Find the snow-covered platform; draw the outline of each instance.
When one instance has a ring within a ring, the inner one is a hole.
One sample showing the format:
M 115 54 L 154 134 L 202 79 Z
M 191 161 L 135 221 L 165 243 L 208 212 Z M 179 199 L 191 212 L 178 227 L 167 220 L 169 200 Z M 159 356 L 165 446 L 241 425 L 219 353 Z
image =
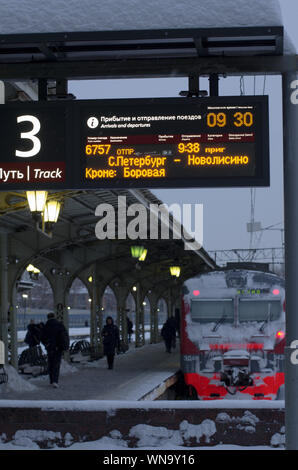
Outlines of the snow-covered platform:
M 26 380 L 18 375 L 13 368 L 7 367 L 10 379 L 8 384 L 0 387 L 0 449 L 21 447 L 46 448 L 72 448 L 72 444 L 84 442 L 89 450 L 96 440 L 109 448 L 159 448 L 168 449 L 188 447 L 215 446 L 220 444 L 250 446 L 282 446 L 284 442 L 284 402 L 279 401 L 251 400 L 177 401 L 156 400 L 156 390 L 163 388 L 164 382 L 170 380 L 179 368 L 179 347 L 172 355 L 165 352 L 163 343 L 136 348 L 132 347 L 125 355 L 115 356 L 115 370 L 108 370 L 105 359 L 90 363 L 70 365 L 64 361 L 59 389 L 54 389 L 49 386 L 47 377 Z
M 153 391 L 170 378 L 179 370 L 179 346 L 170 354 L 166 353 L 163 343 L 149 345 L 136 349 L 131 345 L 129 350 L 126 354 L 115 356 L 114 370 L 108 370 L 105 358 L 92 362 L 83 359 L 79 364 L 68 364 L 63 361 L 60 379 L 59 388 L 54 390 L 49 384 L 48 376 L 27 380 L 23 380 L 11 371 L 9 383 L 0 387 L 0 399 L 37 401 L 43 400 L 139 400 L 149 395 L 151 400 L 156 398 Z
M 283 402 L 270 403 L 266 402 L 228 401 L 228 407 L 224 410 L 225 400 L 211 402 L 177 401 L 96 401 L 92 400 L 78 401 L 58 401 L 0 400 L 0 449 L 33 448 L 72 448 L 76 442 L 80 449 L 94 449 L 98 448 L 117 449 L 142 448 L 171 449 L 192 448 L 223 445 L 283 447 L 285 439 Z

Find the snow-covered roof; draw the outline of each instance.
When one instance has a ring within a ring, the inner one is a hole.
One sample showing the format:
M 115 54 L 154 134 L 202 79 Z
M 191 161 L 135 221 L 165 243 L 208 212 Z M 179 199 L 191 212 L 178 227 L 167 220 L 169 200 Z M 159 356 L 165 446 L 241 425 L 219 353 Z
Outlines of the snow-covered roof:
M 175 29 L 219 27 L 283 26 L 279 0 L 139 0 L 24 0 L 0 0 L 0 34 L 14 34 L 64 32 L 142 30 L 150 29 Z

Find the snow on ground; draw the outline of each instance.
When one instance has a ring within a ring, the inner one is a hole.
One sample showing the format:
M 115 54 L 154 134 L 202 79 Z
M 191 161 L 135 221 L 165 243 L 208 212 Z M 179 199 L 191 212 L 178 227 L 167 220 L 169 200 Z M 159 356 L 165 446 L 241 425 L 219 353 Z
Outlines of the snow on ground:
M 81 450 L 79 451 L 88 450 L 126 450 L 131 453 L 137 449 L 128 448 L 116 444 L 114 440 L 105 437 L 97 441 L 84 443 L 79 443 L 75 444 L 67 449 L 55 447 L 51 450 Z M 185 447 L 180 447 L 172 445 L 165 445 L 164 447 L 152 448 L 147 447 L 145 448 L 141 448 L 138 450 L 184 450 L 210 450 L 221 450 L 219 451 L 228 450 L 226 451 L 235 450 L 239 451 L 241 450 L 245 451 L 249 450 L 253 451 L 264 450 L 282 450 L 280 449 L 273 449 L 270 447 L 262 446 L 248 447 L 244 447 L 233 445 L 220 445 L 212 447 L 191 447 L 193 448 Z M 17 445 L 13 443 L 1 444 L 0 442 L 0 450 L 40 450 L 37 444 L 29 440 L 23 442 L 28 444 L 24 446 Z
M 29 380 L 29 376 L 19 374 L 14 367 L 9 365 L 5 365 L 5 370 L 8 376 L 8 382 L 0 385 L 0 398 L 6 395 L 10 395 L 10 396 L 14 393 L 24 393 L 33 391 L 38 392 L 38 385 L 35 384 L 34 383 L 34 379 Z M 78 369 L 70 364 L 66 361 L 62 359 L 60 371 L 61 376 L 63 376 L 74 373 L 78 371 Z M 39 381 L 37 379 L 37 384 L 38 384 L 40 380 L 43 381 L 48 378 L 44 376 L 43 377 L 39 377 Z
M 79 370 L 74 366 L 67 362 L 66 360 L 62 359 L 61 364 L 60 370 L 60 374 L 63 376 L 64 375 L 75 373 Z
M 85 357 L 85 362 L 76 364 L 62 363 L 60 385 L 59 389 L 53 390 L 48 384 L 48 375 L 28 380 L 38 388 L 32 391 L 18 390 L 9 393 L 0 390 L 0 399 L 14 399 L 29 400 L 36 403 L 36 400 L 71 400 L 75 401 L 86 400 L 138 400 L 151 391 L 161 383 L 179 370 L 179 354 L 178 347 L 172 355 L 165 353 L 163 343 L 144 346 L 136 349 L 132 343 L 128 352 L 115 357 L 115 363 L 114 370 L 107 370 L 106 357 L 94 362 L 88 362 Z
M 86 336 L 90 335 L 90 327 L 81 327 L 79 328 L 70 328 L 69 331 L 69 335 L 70 337 L 79 336 Z M 24 340 L 25 336 L 26 336 L 27 330 L 20 330 L 17 332 L 17 336 L 19 341 Z
M 192 424 L 185 420 L 180 423 L 179 428 L 175 430 L 160 426 L 153 426 L 145 424 L 139 424 L 132 426 L 127 436 L 123 436 L 119 430 L 115 429 L 109 432 L 109 434 L 95 441 L 87 441 L 78 443 L 74 443 L 74 438 L 68 431 L 63 437 L 60 432 L 27 429 L 23 430 L 18 430 L 13 436 L 11 441 L 8 441 L 4 432 L 0 437 L 0 450 L 37 450 L 44 448 L 58 450 L 111 450 L 113 449 L 133 451 L 132 450 L 180 450 L 184 449 L 193 450 L 239 450 L 243 449 L 250 450 L 256 450 L 283 449 L 285 444 L 285 427 L 281 428 L 280 433 L 277 433 L 272 437 L 270 446 L 257 446 L 259 447 L 228 445 L 219 445 L 208 447 L 200 447 L 199 444 L 201 442 L 207 445 L 211 443 L 211 439 L 216 433 L 216 422 L 220 421 L 220 413 L 215 421 L 209 419 L 205 419 L 199 424 Z M 249 412 L 245 412 L 242 419 L 253 428 L 259 419 Z M 130 447 L 133 442 L 134 447 Z
M 126 450 L 131 454 L 138 450 L 177 450 L 175 451 L 183 450 L 192 451 L 197 450 L 201 451 L 208 450 L 228 450 L 226 451 L 235 450 L 249 450 L 253 451 L 258 450 L 282 450 L 282 448 L 274 448 L 267 446 L 255 446 L 243 447 L 235 445 L 220 445 L 209 447 L 186 447 L 178 446 L 169 442 L 165 442 L 163 446 L 153 447 L 148 447 L 148 446 L 137 448 L 128 448 L 125 442 L 120 439 L 114 439 L 110 437 L 104 437 L 96 441 L 80 443 L 76 443 L 67 448 L 63 448 L 55 446 L 49 450 L 77 450 L 81 451 L 88 450 L 117 450 L 121 451 Z M 15 440 L 7 443 L 0 443 L 0 450 L 41 450 L 36 442 L 24 437 L 19 437 Z
M 39 407 L 43 410 L 47 411 L 51 410 L 62 411 L 104 411 L 108 410 L 112 412 L 117 409 L 130 408 L 147 410 L 150 409 L 173 409 L 173 401 L 161 400 L 150 402 L 151 401 L 95 400 L 39 400 L 31 401 L 27 399 L 22 400 L 6 399 L 0 399 L 0 408 L 6 407 L 23 408 L 32 408 Z M 243 401 L 233 400 L 191 401 L 182 401 L 175 401 L 175 409 L 204 409 L 204 408 L 221 410 L 234 409 L 250 410 L 257 409 L 284 409 L 284 401 L 258 400 L 247 400 Z
M 27 0 L 23 2 L 16 0 L 0 0 L 0 29 L 2 34 L 35 33 L 54 32 L 129 30 L 148 29 L 226 27 L 249 26 L 278 26 L 282 25 L 280 6 L 278 0 L 226 0 L 188 0 L 184 2 L 179 2 L 175 0 L 128 0 L 124 1 L 114 0 L 55 0 Z
M 142 448 L 139 448 L 139 450 L 186 450 L 190 451 L 197 450 L 201 451 L 208 450 L 245 450 L 253 450 L 251 451 L 260 450 L 282 450 L 280 449 L 273 449 L 272 447 L 264 446 L 257 446 L 243 447 L 235 445 L 220 445 L 209 447 L 183 447 L 174 445 L 170 443 L 166 443 L 160 447 L 150 447 L 146 446 Z M 67 450 L 124 450 L 125 448 L 119 446 L 115 448 L 115 441 L 108 438 L 103 438 L 97 441 L 86 443 L 77 443 L 72 446 Z M 3 451 L 4 450 L 9 450 L 4 447 Z M 15 449 L 12 446 L 11 450 Z M 56 450 L 62 450 L 61 448 Z M 1 444 L 0 449 L 2 449 Z
M 70 328 L 69 331 L 69 335 L 71 339 L 71 343 L 72 342 L 76 341 L 81 338 L 86 340 L 89 341 L 90 333 L 90 327 L 81 327 L 79 328 Z M 26 335 L 27 331 L 21 330 L 20 329 L 17 333 L 18 341 L 23 341 Z M 150 330 L 146 329 L 145 330 L 145 340 L 149 340 L 150 338 Z M 132 343 L 133 342 L 135 341 L 135 336 L 134 332 L 131 336 Z M 163 325 L 159 325 L 159 329 L 161 329 Z
M 90 327 L 83 327 L 79 328 L 70 328 L 69 330 L 70 342 L 70 346 L 75 342 L 79 340 L 83 339 L 90 342 Z M 27 331 L 21 330 L 20 329 L 17 333 L 17 337 L 20 344 L 24 339 L 26 335 Z M 18 353 L 19 355 L 25 350 L 28 348 L 28 344 L 27 346 L 25 342 L 24 344 L 23 342 L 24 346 L 19 346 L 18 349 Z M 42 343 L 40 343 L 40 345 L 44 354 L 46 354 L 46 350 Z
M 3 393 L 7 393 L 9 394 L 13 392 L 21 393 L 24 392 L 28 392 L 32 391 L 37 390 L 37 387 L 33 384 L 21 377 L 18 373 L 15 368 L 9 365 L 5 365 L 5 370 L 8 376 L 8 382 L 5 384 L 0 385 L 0 398 Z
M 73 443 L 73 437 L 69 432 L 62 438 L 61 433 L 42 430 L 18 430 L 13 437 L 12 441 L 6 442 L 6 435 L 3 433 L 0 437 L 0 450 L 39 450 L 41 444 L 47 443 L 47 449 L 58 450 L 126 450 L 130 452 L 137 450 L 212 450 L 271 450 L 275 449 L 282 450 L 285 442 L 284 433 L 274 435 L 271 441 L 271 446 L 248 446 L 226 445 L 219 445 L 208 447 L 199 446 L 189 447 L 184 445 L 194 439 L 198 443 L 202 437 L 206 443 L 210 442 L 210 438 L 216 433 L 216 426 L 213 420 L 206 419 L 201 424 L 195 425 L 188 423 L 186 420 L 181 423 L 178 430 L 171 430 L 164 427 L 151 426 L 146 424 L 139 424 L 132 427 L 129 433 L 129 438 L 134 438 L 136 443 L 134 448 L 128 447 L 128 443 L 119 430 L 113 430 L 109 434 L 95 441 L 90 441 L 78 443 Z
M 76 328 L 69 328 L 69 335 L 70 337 L 81 336 L 89 336 L 90 334 L 90 327 L 80 327 Z M 27 330 L 19 330 L 18 333 L 18 340 L 24 340 Z M 148 324 L 145 327 L 145 336 L 146 334 L 148 339 L 150 334 L 150 333 Z M 162 325 L 159 325 L 159 329 L 161 329 Z M 136 337 L 133 333 L 132 338 Z

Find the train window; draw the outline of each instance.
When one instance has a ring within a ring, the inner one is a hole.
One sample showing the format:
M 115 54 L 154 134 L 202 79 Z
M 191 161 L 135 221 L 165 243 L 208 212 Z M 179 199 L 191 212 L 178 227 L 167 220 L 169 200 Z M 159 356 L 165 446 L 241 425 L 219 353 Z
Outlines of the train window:
M 259 321 L 261 322 L 266 321 L 273 321 L 279 319 L 281 311 L 281 304 L 280 300 L 269 300 L 239 299 L 239 318 L 240 322 Z
M 207 323 L 220 322 L 221 324 L 228 323 L 233 323 L 234 319 L 234 315 L 233 300 L 231 299 L 201 299 L 199 300 L 191 300 L 191 317 L 193 322 Z

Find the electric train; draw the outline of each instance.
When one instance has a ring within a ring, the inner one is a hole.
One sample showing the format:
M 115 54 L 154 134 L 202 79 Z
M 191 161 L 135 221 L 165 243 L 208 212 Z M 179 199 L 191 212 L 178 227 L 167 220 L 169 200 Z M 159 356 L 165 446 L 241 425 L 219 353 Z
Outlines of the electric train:
M 181 318 L 181 366 L 189 398 L 205 400 L 234 398 L 245 399 L 282 399 L 284 391 L 285 306 L 285 297 L 284 280 L 272 273 L 240 269 L 217 271 L 197 276 L 186 281 L 183 287 Z

